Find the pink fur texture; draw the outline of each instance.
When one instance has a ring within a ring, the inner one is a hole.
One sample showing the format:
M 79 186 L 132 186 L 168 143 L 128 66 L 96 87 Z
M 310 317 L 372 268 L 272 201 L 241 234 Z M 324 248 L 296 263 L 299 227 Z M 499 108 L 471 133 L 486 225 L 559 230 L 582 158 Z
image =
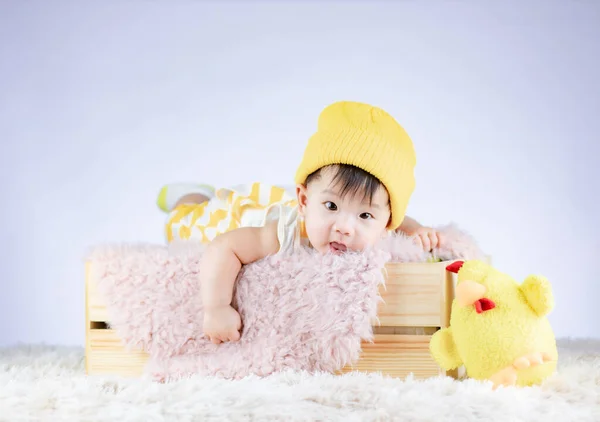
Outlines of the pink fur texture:
M 386 261 L 422 261 L 428 258 L 410 240 L 401 236 L 393 236 L 370 251 L 340 255 L 321 255 L 306 249 L 287 256 L 275 255 L 244 267 L 237 280 L 234 295 L 234 304 L 244 323 L 240 342 L 215 345 L 202 336 L 202 309 L 200 297 L 198 268 L 203 247 L 192 242 L 180 242 L 169 246 L 145 244 L 129 245 L 105 245 L 95 248 L 87 259 L 91 264 L 91 274 L 106 302 L 111 328 L 115 329 L 127 348 L 145 350 L 150 356 L 145 373 L 159 380 L 169 380 L 196 374 L 238 378 L 253 374 L 262 376 L 285 369 L 333 372 L 357 360 L 361 350 L 361 341 L 372 339 L 372 322 L 375 318 L 379 300 L 378 285 L 384 282 L 381 270 Z M 445 258 L 472 258 L 482 255 L 472 239 L 457 229 L 445 229 L 449 240 L 459 246 L 438 253 L 454 254 Z

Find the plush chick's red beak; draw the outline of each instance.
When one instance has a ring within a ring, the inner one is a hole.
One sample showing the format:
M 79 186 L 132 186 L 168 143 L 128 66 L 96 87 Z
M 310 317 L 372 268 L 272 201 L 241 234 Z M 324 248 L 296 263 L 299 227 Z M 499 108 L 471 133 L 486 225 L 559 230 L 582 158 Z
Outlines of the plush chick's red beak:
M 481 313 L 495 308 L 495 304 L 491 299 L 485 298 L 481 298 L 474 303 L 476 311 L 478 314 L 482 314 Z

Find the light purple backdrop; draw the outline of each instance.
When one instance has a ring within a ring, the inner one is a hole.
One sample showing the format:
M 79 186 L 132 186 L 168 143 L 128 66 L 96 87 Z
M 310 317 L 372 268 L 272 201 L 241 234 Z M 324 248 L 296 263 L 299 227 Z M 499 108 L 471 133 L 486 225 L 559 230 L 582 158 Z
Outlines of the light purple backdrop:
M 453 220 L 476 236 L 499 268 L 521 279 L 531 272 L 550 276 L 558 303 L 551 319 L 558 336 L 600 336 L 600 271 L 594 263 L 600 254 L 598 226 L 600 99 L 600 6 L 593 1 L 415 2 L 267 2 L 260 4 L 115 0 L 90 2 L 3 2 L 0 8 L 0 168 L 1 182 L 0 255 L 0 344 L 24 342 L 84 343 L 84 291 L 82 258 L 88 246 L 103 242 L 138 241 L 161 242 L 163 217 L 154 205 L 159 186 L 170 181 L 198 181 L 231 184 L 254 180 L 289 183 L 321 108 L 340 98 L 371 102 L 391 111 L 413 137 L 418 154 L 418 186 L 409 213 L 426 224 L 444 224 Z

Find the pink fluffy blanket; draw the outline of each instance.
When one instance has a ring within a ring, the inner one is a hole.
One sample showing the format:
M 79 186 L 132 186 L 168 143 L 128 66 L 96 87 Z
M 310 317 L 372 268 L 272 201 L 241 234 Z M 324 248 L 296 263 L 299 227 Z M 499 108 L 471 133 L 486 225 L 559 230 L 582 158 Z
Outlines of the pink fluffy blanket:
M 234 305 L 242 317 L 243 329 L 240 341 L 218 345 L 211 344 L 202 334 L 202 305 L 200 300 L 198 267 L 203 248 L 192 241 L 168 245 L 137 244 L 127 245 L 102 245 L 94 248 L 87 258 L 91 265 L 91 274 L 105 300 L 111 328 L 115 329 L 128 349 L 142 349 L 150 355 L 144 374 L 160 380 L 168 380 L 195 374 L 239 378 L 252 374 L 262 376 L 285 369 L 334 372 L 359 359 L 361 342 L 373 339 L 372 325 L 380 298 L 377 288 L 383 283 L 382 268 L 387 261 L 407 262 L 424 261 L 429 257 L 404 236 L 393 236 L 368 252 L 339 255 L 321 255 L 306 249 L 287 256 L 275 255 L 243 267 L 236 283 Z M 481 257 L 482 253 L 472 238 L 452 225 L 440 229 L 445 234 L 446 248 L 435 251 L 435 255 L 443 260 L 460 258 L 469 259 Z

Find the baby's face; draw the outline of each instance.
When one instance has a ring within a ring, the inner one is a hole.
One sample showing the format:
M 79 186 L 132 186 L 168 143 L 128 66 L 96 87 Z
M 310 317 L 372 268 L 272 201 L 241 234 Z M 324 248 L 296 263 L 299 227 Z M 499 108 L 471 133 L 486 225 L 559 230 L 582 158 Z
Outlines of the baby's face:
M 387 234 L 386 228 L 390 218 L 389 197 L 385 188 L 379 188 L 369 203 L 369 197 L 363 198 L 362 191 L 353 196 L 350 192 L 342 198 L 339 188 L 332 183 L 332 172 L 324 170 L 318 179 L 310 183 L 308 187 L 297 185 L 297 193 L 300 212 L 304 215 L 306 232 L 312 246 L 321 253 L 341 253 L 347 251 L 361 251 L 377 242 Z

